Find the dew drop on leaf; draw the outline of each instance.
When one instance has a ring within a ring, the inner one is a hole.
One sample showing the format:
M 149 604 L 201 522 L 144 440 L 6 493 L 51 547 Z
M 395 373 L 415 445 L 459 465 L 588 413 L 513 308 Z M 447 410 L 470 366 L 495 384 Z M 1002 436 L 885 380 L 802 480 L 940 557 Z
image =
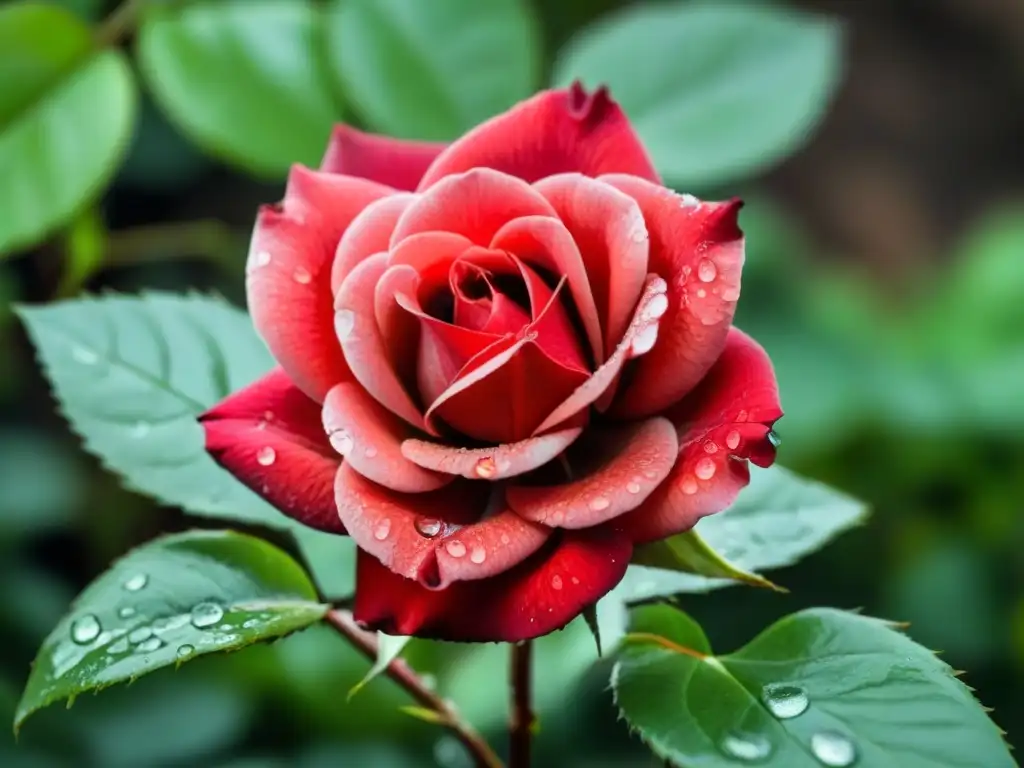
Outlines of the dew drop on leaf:
M 128 578 L 123 584 L 124 591 L 133 592 L 137 592 L 145 588 L 148 582 L 148 576 L 143 573 L 139 573 Z
M 771 744 L 766 737 L 754 734 L 744 734 L 736 732 L 730 732 L 724 737 L 721 747 L 725 754 L 743 761 L 754 762 L 763 760 L 771 754 Z
M 813 735 L 811 739 L 811 751 L 821 764 L 830 768 L 846 768 L 853 765 L 857 758 L 856 749 L 852 741 L 845 736 L 835 731 L 822 731 Z
M 119 609 L 117 614 L 119 618 L 126 619 L 130 618 L 135 615 L 136 611 L 133 607 L 129 606 L 124 606 Z
M 150 638 L 140 643 L 136 646 L 136 651 L 140 653 L 149 653 L 157 650 L 163 645 L 163 641 L 158 637 L 150 637 Z
M 769 685 L 763 689 L 763 701 L 770 712 L 779 719 L 788 719 L 796 717 L 802 714 L 808 709 L 809 701 L 807 694 L 803 689 L 797 686 L 785 685 Z
M 78 644 L 88 644 L 94 641 L 100 634 L 102 627 L 97 617 L 92 614 L 87 614 L 80 617 L 73 622 L 71 628 L 71 636 L 73 641 Z
M 194 627 L 201 628 L 208 628 L 220 622 L 224 615 L 223 609 L 215 603 L 209 602 L 200 602 L 192 608 L 190 620 Z
M 127 639 L 131 643 L 135 644 L 144 642 L 153 636 L 153 630 L 149 627 L 140 627 L 130 632 Z
M 177 648 L 176 652 L 176 656 L 180 659 L 186 658 L 192 655 L 195 651 L 195 647 L 190 644 L 183 644 Z

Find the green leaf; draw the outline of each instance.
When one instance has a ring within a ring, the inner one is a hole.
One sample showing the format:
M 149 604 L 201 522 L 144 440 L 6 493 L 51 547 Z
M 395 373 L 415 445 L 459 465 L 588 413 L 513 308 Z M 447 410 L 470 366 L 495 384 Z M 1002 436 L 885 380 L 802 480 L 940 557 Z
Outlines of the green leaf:
M 827 486 L 801 477 L 779 466 L 764 470 L 752 469 L 750 485 L 742 491 L 734 504 L 725 511 L 702 519 L 694 530 L 700 534 L 703 544 L 733 567 L 751 573 L 786 566 L 821 548 L 839 534 L 864 521 L 868 509 L 860 502 Z M 629 602 L 686 592 L 703 592 L 739 583 L 734 578 L 717 578 L 631 564 L 622 583 L 611 593 L 612 598 Z
M 153 4 L 145 15 L 138 37 L 138 64 L 157 102 L 191 139 L 214 155 L 261 176 L 282 177 L 293 162 L 300 162 L 315 167 L 324 151 L 333 123 L 339 114 L 322 50 L 319 27 L 322 21 L 315 4 L 306 0 L 226 0 L 181 4 Z
M 241 388 L 271 368 L 272 362 L 245 314 L 214 298 L 153 293 L 138 298 L 116 295 L 59 302 L 44 307 L 19 309 L 64 414 L 90 450 L 123 479 L 128 487 L 197 514 L 288 528 L 290 521 L 220 468 L 204 450 L 203 432 L 195 417 L 231 392 Z
M 126 152 L 135 120 L 137 95 L 128 60 L 119 51 L 95 49 L 88 26 L 68 10 L 40 3 L 20 2 L 0 7 L 0 126 L 0 233 L 0 255 L 35 244 L 72 217 L 105 188 Z
M 672 182 L 690 187 L 717 186 L 762 170 L 797 150 L 820 119 L 839 80 L 841 64 L 841 34 L 837 22 L 770 4 L 706 1 L 655 5 L 636 5 L 589 28 L 568 45 L 555 65 L 557 83 L 566 84 L 579 77 L 591 86 L 606 84 L 627 111 L 660 171 Z
M 744 583 L 751 586 L 767 588 L 779 591 L 785 591 L 763 577 L 746 571 L 729 562 L 707 544 L 694 529 L 663 540 L 644 545 L 635 550 L 631 563 L 644 566 L 699 575 L 710 578 L 727 579 Z
M 611 676 L 615 699 L 621 713 L 658 756 L 688 768 L 723 768 L 764 764 L 789 768 L 856 767 L 865 768 L 1011 768 L 1015 765 L 997 727 L 947 665 L 883 621 L 832 609 L 809 609 L 780 620 L 734 654 L 714 656 L 697 624 L 670 606 L 656 606 L 638 611 L 637 634 L 629 636 Z
M 541 43 L 536 23 L 525 0 L 430 0 L 335 0 L 329 19 L 330 54 L 332 65 L 353 103 L 375 128 L 390 135 L 411 138 L 449 140 L 534 93 L 539 77 Z
M 367 684 L 385 670 L 399 655 L 412 638 L 405 636 L 392 636 L 378 631 L 377 636 L 378 651 L 376 659 L 367 674 L 349 691 L 348 697 L 349 701 Z
M 227 531 L 192 531 L 159 538 L 129 553 L 93 582 L 76 600 L 72 611 L 44 641 L 15 715 L 15 729 L 32 713 L 56 701 L 139 677 L 145 673 L 208 653 L 238 649 L 259 641 L 280 637 L 319 621 L 328 608 L 318 603 L 316 591 L 307 574 L 287 554 L 259 538 Z

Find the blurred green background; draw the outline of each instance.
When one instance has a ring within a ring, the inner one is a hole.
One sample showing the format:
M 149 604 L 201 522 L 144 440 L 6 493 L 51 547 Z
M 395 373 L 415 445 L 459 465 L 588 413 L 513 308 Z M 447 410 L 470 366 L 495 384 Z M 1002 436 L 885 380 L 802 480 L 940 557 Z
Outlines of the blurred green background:
M 715 83 L 720 61 L 745 50 L 757 71 L 772 72 L 771 23 L 750 40 L 742 29 L 702 55 L 670 19 L 687 4 L 587 0 L 475 3 L 471 13 L 449 2 L 347 0 L 211 2 L 182 22 L 169 2 L 154 3 L 152 22 L 137 36 L 129 15 L 101 28 L 137 60 L 142 82 L 137 114 L 124 106 L 131 141 L 89 185 L 107 190 L 80 195 L 37 236 L 11 235 L 0 263 L 0 589 L 6 610 L 0 612 L 0 713 L 11 713 L 35 651 L 78 591 L 116 556 L 161 531 L 183 529 L 195 522 L 126 490 L 83 451 L 56 411 L 10 304 L 109 290 L 212 288 L 241 305 L 245 251 L 256 205 L 279 198 L 288 161 L 316 162 L 332 121 L 340 118 L 399 135 L 446 139 L 544 84 L 576 75 L 607 77 L 638 124 L 669 184 L 707 197 L 742 195 L 749 253 L 737 323 L 765 344 L 777 366 L 785 408 L 780 463 L 868 500 L 875 510 L 870 523 L 773 579 L 792 590 L 785 596 L 737 587 L 685 600 L 718 649 L 736 648 L 775 618 L 808 605 L 833 605 L 911 622 L 911 634 L 961 670 L 1013 743 L 1024 744 L 1024 211 L 1024 7 L 1018 1 L 806 0 L 785 6 L 842 21 L 841 58 L 834 62 L 818 36 L 783 44 L 774 82 L 747 78 L 764 103 L 717 126 L 700 123 L 736 82 Z M 271 645 L 195 662 L 33 717 L 19 741 L 0 735 L 0 765 L 22 766 L 462 766 L 458 743 L 398 711 L 404 694 L 380 678 L 347 704 L 345 695 L 369 665 L 328 631 L 316 628 Z M 641 766 L 656 763 L 614 718 L 604 663 L 592 668 L 593 644 L 577 625 L 537 646 L 540 765 Z M 505 654 L 501 648 L 413 644 L 407 656 L 498 744 L 503 739 Z M 23 199 L 21 163 L 44 164 L 35 142 L 22 154 L 13 135 L 13 79 L 0 78 L 0 204 Z M 86 108 L 55 99 L 51 117 L 79 156 L 91 153 L 89 122 L 108 102 L 85 99 Z M 88 24 L 106 18 L 116 5 L 99 0 L 62 2 Z M 0 70 L 10 75 L 10 40 L 0 27 Z M 593 49 L 594 21 L 612 47 Z M 434 41 L 446 52 L 439 60 L 422 50 Z M 817 17 L 799 16 L 800 23 L 819 30 Z M 59 158 L 74 171 L 78 155 Z M 60 33 L 48 27 L 38 45 Z

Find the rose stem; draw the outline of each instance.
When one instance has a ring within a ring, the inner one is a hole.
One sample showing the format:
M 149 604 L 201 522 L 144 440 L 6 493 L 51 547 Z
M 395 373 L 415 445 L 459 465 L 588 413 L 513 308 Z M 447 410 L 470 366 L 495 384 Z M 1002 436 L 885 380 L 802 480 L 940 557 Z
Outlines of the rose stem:
M 454 707 L 426 686 L 423 681 L 403 659 L 395 658 L 385 670 L 385 674 L 401 686 L 417 703 L 436 714 L 439 724 L 447 728 L 463 745 L 474 761 L 477 768 L 504 768 L 502 761 L 469 723 L 463 720 Z M 378 653 L 378 645 L 375 633 L 364 630 L 357 625 L 350 611 L 342 609 L 332 609 L 325 617 L 325 622 L 343 636 L 370 660 L 376 660 Z
M 532 641 L 526 641 L 511 646 L 511 659 L 510 680 L 512 692 L 510 727 L 510 768 L 528 768 L 531 764 L 531 741 L 534 728 L 534 715 L 531 708 L 532 688 Z

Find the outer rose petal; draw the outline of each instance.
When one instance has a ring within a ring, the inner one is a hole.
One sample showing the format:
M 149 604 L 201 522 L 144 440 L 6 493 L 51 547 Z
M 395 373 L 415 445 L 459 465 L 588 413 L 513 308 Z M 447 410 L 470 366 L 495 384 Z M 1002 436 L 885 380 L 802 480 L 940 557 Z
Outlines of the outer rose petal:
M 325 399 L 322 416 L 323 426 L 334 449 L 345 457 L 347 465 L 367 478 L 394 490 L 406 493 L 419 493 L 437 489 L 450 482 L 451 476 L 430 471 L 404 458 L 401 446 L 404 440 L 416 434 L 405 422 L 375 401 L 357 383 L 342 383 L 332 388 Z
M 416 199 L 414 195 L 398 193 L 373 202 L 361 211 L 352 221 L 339 241 L 331 272 L 331 285 L 332 295 L 336 293 L 344 279 L 358 263 L 376 253 L 388 251 L 391 235 L 398 220 L 410 203 Z
M 656 540 L 691 529 L 701 517 L 725 510 L 749 481 L 748 458 L 761 466 L 771 466 L 775 457 L 775 449 L 768 437 L 771 425 L 782 415 L 774 373 L 768 356 L 758 344 L 734 327 L 729 334 L 724 352 L 698 387 L 664 415 L 675 423 L 681 447 L 679 458 L 671 474 L 644 504 L 615 522 L 637 543 Z
M 432 493 L 400 494 L 367 480 L 346 465 L 338 469 L 335 485 L 335 498 L 340 516 L 360 549 L 374 556 L 393 571 L 407 578 L 414 578 L 431 589 L 443 589 L 453 582 L 487 578 L 513 567 L 538 550 L 552 533 L 550 529 L 525 521 L 506 508 L 500 487 L 486 483 L 470 483 L 460 480 Z
M 644 422 L 621 429 L 609 430 L 592 429 L 588 434 L 583 459 L 598 464 L 595 468 L 578 478 L 562 484 L 550 486 L 513 486 L 508 489 L 506 497 L 513 510 L 524 518 L 550 526 L 575 529 L 592 527 L 623 514 L 639 506 L 669 474 L 675 464 L 678 448 L 676 433 L 672 423 L 663 418 L 653 418 Z M 570 468 L 578 469 L 569 456 Z
M 660 181 L 647 154 L 624 113 L 604 87 L 588 94 L 581 84 L 575 83 L 571 88 L 545 91 L 480 125 L 463 136 L 442 152 L 421 180 L 420 189 L 426 189 L 444 177 L 479 167 L 493 168 L 531 182 L 559 173 L 578 172 L 590 176 L 612 173 L 633 174 L 656 182 Z
M 345 533 L 334 499 L 334 480 L 340 461 L 327 439 L 320 423 L 320 406 L 291 383 L 284 371 L 278 368 L 247 387 L 234 393 L 198 418 L 205 432 L 206 449 L 215 460 L 247 486 L 288 516 L 314 528 L 334 533 Z
M 331 386 L 348 377 L 348 368 L 333 332 L 333 304 L 330 286 L 330 273 L 339 239 L 352 220 L 370 203 L 392 193 L 391 188 L 357 178 L 320 173 L 297 165 L 292 168 L 283 204 L 261 207 L 253 235 L 247 265 L 247 287 L 248 303 L 255 327 L 267 344 L 271 352 L 296 385 L 312 398 L 321 401 Z
M 477 245 L 488 246 L 497 231 L 510 220 L 524 216 L 539 215 L 555 217 L 555 213 L 544 197 L 520 179 L 486 168 L 478 167 L 445 179 L 419 197 L 400 218 L 392 237 L 392 247 L 405 238 L 421 232 L 442 231 L 463 235 Z
M 664 277 L 668 283 L 669 308 L 662 322 L 659 342 L 644 359 L 637 362 L 630 373 L 629 384 L 618 396 L 609 413 L 633 419 L 658 413 L 680 399 L 698 383 L 720 354 L 733 317 L 740 292 L 740 279 L 744 256 L 744 238 L 737 224 L 737 216 L 742 203 L 738 200 L 722 203 L 705 203 L 634 177 L 610 176 L 602 179 L 639 201 L 650 235 L 650 270 Z
M 571 234 L 582 255 L 603 332 L 604 356 L 609 356 L 622 337 L 644 285 L 648 269 L 648 235 L 640 208 L 632 198 L 601 182 L 578 174 L 564 174 L 543 179 L 534 187 L 545 196 Z
M 488 579 L 458 582 L 441 591 L 431 591 L 386 569 L 374 557 L 359 551 L 357 563 L 357 583 L 354 610 L 355 619 L 369 628 L 396 634 L 468 642 L 514 642 L 535 638 L 560 629 L 608 592 L 622 579 L 633 551 L 630 542 L 607 527 L 559 533 L 554 541 L 515 568 Z
M 343 124 L 337 124 L 334 129 L 320 168 L 324 172 L 360 177 L 387 185 L 396 189 L 413 191 L 417 187 L 425 171 L 447 145 L 442 143 L 400 140 L 384 136 L 363 132 Z

